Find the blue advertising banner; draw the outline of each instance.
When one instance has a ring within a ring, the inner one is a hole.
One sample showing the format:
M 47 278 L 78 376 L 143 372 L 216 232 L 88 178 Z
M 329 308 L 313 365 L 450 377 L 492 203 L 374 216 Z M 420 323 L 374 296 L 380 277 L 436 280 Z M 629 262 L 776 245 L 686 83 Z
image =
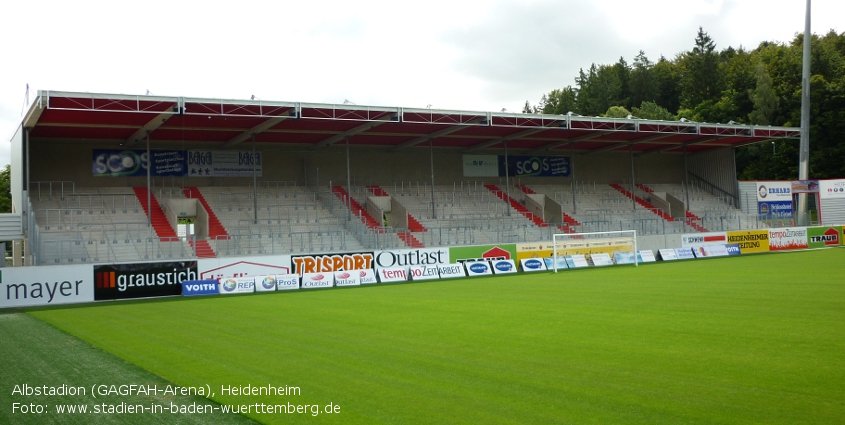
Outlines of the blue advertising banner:
M 187 280 L 182 282 L 182 295 L 186 296 L 207 295 L 218 294 L 218 280 Z
M 758 202 L 758 214 L 765 216 L 767 218 L 793 218 L 793 203 L 790 199 L 789 201 L 764 201 Z
M 566 177 L 570 176 L 571 169 L 569 156 L 530 156 L 512 155 L 507 157 L 507 164 L 505 164 L 505 155 L 499 155 L 499 176 L 504 177 L 507 166 L 508 175 L 518 177 Z
M 146 150 L 139 150 L 127 149 L 121 150 L 93 149 L 92 171 L 94 176 L 118 177 L 139 176 L 146 176 L 149 162 Z M 150 171 L 151 176 L 155 177 L 170 176 L 186 176 L 186 152 L 181 150 L 151 150 L 152 164 Z

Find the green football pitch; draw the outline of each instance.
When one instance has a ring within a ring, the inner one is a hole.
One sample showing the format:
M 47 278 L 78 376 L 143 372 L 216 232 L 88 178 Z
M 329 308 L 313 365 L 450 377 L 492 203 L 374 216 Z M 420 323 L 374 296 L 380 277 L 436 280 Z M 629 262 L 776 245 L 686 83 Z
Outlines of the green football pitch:
M 6 361 L 0 375 L 0 423 L 239 423 L 252 419 L 262 423 L 455 424 L 551 424 L 698 424 L 702 423 L 817 424 L 845 423 L 845 248 L 568 271 L 284 293 L 144 300 L 0 314 L 0 355 Z M 207 406 L 213 413 L 160 413 L 56 414 L 54 406 L 64 403 L 116 405 L 121 404 Z M 94 400 L 90 391 L 132 384 L 201 389 L 213 394 L 101 394 Z M 26 396 L 12 390 L 19 385 L 83 386 L 87 396 Z M 12 403 L 41 403 L 50 411 L 40 414 L 11 412 Z M 222 414 L 222 409 L 237 409 L 239 414 Z

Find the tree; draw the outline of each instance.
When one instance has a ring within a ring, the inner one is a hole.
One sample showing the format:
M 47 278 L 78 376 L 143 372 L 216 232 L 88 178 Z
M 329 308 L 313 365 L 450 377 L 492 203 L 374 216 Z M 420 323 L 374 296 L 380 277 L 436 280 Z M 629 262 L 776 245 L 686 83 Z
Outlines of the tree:
M 763 125 L 770 125 L 775 112 L 778 106 L 778 100 L 772 86 L 772 80 L 762 62 L 758 62 L 756 66 L 756 72 L 757 76 L 755 89 L 749 92 L 749 97 L 753 103 L 754 108 L 748 116 L 750 124 Z
M 11 166 L 7 164 L 0 172 L 0 213 L 12 213 L 12 207 L 10 185 Z
M 658 82 L 653 69 L 654 63 L 650 61 L 641 49 L 638 54 L 634 59 L 633 65 L 630 74 L 630 80 L 631 106 L 640 105 L 644 102 L 654 102 L 658 100 L 659 92 Z
M 575 112 L 577 109 L 577 96 L 575 91 L 570 85 L 562 89 L 554 89 L 549 94 L 544 96 L 543 108 L 539 112 L 546 114 L 557 114 L 564 115 L 570 112 Z
M 677 117 L 664 108 L 653 102 L 643 101 L 640 107 L 634 107 L 632 110 L 633 115 L 638 118 L 654 120 L 676 121 Z
M 652 69 L 657 87 L 657 96 L 654 102 L 670 111 L 677 112 L 680 108 L 680 97 L 681 93 L 680 84 L 680 66 L 662 56 Z
M 715 52 L 716 44 L 700 26 L 693 49 L 682 56 L 683 68 L 681 76 L 681 107 L 692 109 L 706 100 L 718 101 L 722 90 L 720 89 L 719 57 Z
M 610 118 L 626 118 L 632 114 L 626 108 L 622 106 L 611 106 L 606 112 L 603 116 Z

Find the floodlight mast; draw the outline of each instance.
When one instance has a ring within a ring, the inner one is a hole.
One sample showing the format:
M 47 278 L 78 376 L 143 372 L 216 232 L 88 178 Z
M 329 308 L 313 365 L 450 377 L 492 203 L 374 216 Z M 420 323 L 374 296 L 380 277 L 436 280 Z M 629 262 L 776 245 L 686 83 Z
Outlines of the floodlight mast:
M 798 180 L 808 180 L 809 145 L 810 125 L 810 76 L 811 30 L 811 0 L 806 1 L 805 25 L 803 49 L 802 77 L 801 117 L 800 132 L 799 171 Z M 807 197 L 805 193 L 800 193 L 798 196 L 798 225 L 802 226 L 807 225 Z

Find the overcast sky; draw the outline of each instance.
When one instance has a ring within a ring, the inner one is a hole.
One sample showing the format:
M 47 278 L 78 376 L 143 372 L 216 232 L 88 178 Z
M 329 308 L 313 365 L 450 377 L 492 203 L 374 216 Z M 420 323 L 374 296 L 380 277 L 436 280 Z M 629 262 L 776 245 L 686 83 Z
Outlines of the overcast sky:
M 326 1 L 300 2 L 278 1 L 65 1 L 7 0 L 0 3 L 0 57 L 4 58 L 0 80 L 0 142 L 0 165 L 10 163 L 10 140 L 22 118 L 28 83 L 32 102 L 38 90 L 161 95 L 237 99 L 257 98 L 267 100 L 356 104 L 487 111 L 520 111 L 526 99 L 535 105 L 544 92 L 573 84 L 579 68 L 616 62 L 621 55 L 630 63 L 640 49 L 653 61 L 691 49 L 699 25 L 710 34 L 720 50 L 728 46 L 754 48 L 762 41 L 787 42 L 804 29 L 805 1 L 795 0 L 490 1 Z M 813 2 L 812 32 L 845 31 L 845 0 L 817 0 Z

